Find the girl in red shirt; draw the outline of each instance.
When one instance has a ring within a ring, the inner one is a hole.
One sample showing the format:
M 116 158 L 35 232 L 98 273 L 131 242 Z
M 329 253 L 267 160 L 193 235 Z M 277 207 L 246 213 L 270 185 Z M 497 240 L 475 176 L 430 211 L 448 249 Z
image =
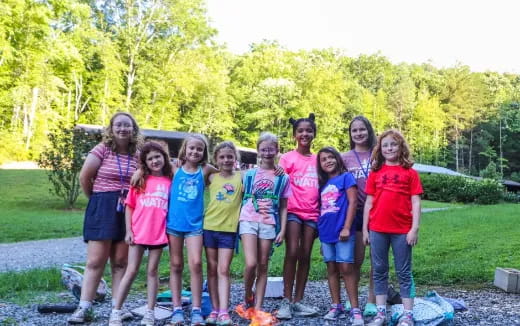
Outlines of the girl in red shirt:
M 398 326 L 414 326 L 412 310 L 415 288 L 412 273 L 412 246 L 417 245 L 420 215 L 420 196 L 423 192 L 418 173 L 412 167 L 413 163 L 408 145 L 399 131 L 392 129 L 381 134 L 372 156 L 372 172 L 368 177 L 365 190 L 367 195 L 364 212 L 363 227 L 363 239 L 366 244 L 370 243 L 376 301 L 378 312 L 374 319 L 368 326 L 377 326 L 384 325 L 386 321 L 386 304 L 388 285 L 388 253 L 391 245 L 393 252 L 396 272 L 400 286 L 400 292 L 404 307 L 404 313 L 399 319 Z

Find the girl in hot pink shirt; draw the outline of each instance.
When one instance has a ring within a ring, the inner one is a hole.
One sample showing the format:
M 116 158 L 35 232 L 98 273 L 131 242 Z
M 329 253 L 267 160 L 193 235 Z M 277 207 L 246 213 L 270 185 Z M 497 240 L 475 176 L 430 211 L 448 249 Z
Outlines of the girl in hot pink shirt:
M 140 178 L 133 178 L 130 190 L 125 202 L 126 206 L 126 233 L 125 240 L 130 246 L 128 257 L 128 266 L 119 286 L 113 310 L 110 316 L 110 325 L 120 325 L 120 309 L 138 272 L 144 251 L 149 250 L 147 273 L 147 288 L 148 306 L 142 321 L 141 325 L 154 325 L 154 308 L 156 300 L 158 285 L 158 267 L 163 249 L 168 243 L 166 232 L 166 217 L 168 205 L 168 199 L 172 176 L 172 168 L 167 150 L 160 143 L 149 141 L 143 147 L 140 154 L 139 168 Z
M 284 279 L 284 298 L 276 316 L 280 319 L 289 319 L 293 316 L 314 316 L 318 314 L 318 308 L 305 305 L 300 302 L 303 298 L 310 267 L 310 260 L 313 244 L 317 234 L 317 222 L 319 215 L 319 207 L 318 203 L 319 195 L 319 188 L 317 170 L 317 160 L 316 155 L 311 153 L 311 145 L 316 133 L 315 115 L 311 113 L 308 118 L 294 119 L 289 120 L 293 127 L 293 135 L 297 143 L 297 148 L 283 155 L 279 163 L 290 177 L 290 184 L 292 195 L 288 200 L 288 209 L 286 240 L 286 250 L 283 275 Z

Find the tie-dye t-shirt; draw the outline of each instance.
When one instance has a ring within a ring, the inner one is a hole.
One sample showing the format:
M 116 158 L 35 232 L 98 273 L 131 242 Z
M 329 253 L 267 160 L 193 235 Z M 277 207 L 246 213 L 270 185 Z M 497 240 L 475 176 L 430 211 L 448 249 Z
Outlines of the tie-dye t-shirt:
M 339 235 L 346 221 L 346 214 L 349 204 L 346 192 L 350 187 L 356 186 L 356 182 L 351 173 L 346 172 L 338 176 L 331 178 L 321 189 L 320 195 L 321 207 L 320 216 L 318 222 L 318 228 L 320 241 L 326 243 L 335 243 L 339 241 Z M 354 231 L 352 227 L 350 231 Z
M 244 221 L 256 222 L 266 224 L 275 225 L 275 221 L 273 209 L 273 201 L 269 198 L 262 198 L 263 195 L 270 193 L 274 193 L 275 183 L 275 175 L 274 170 L 265 170 L 259 167 L 256 172 L 251 191 L 253 196 L 257 199 L 258 210 L 256 210 L 253 204 L 253 201 L 250 197 L 242 207 L 239 220 Z M 281 192 L 281 198 L 288 198 L 290 195 L 290 188 L 287 182 Z

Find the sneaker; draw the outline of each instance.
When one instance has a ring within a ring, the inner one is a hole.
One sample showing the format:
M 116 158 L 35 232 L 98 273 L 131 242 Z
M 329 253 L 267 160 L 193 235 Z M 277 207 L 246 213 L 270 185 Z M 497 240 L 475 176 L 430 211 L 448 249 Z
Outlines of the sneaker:
M 355 308 L 351 310 L 351 316 L 350 320 L 352 325 L 355 326 L 364 326 L 364 322 L 363 317 L 359 308 Z
M 284 298 L 281 303 L 276 315 L 277 318 L 280 319 L 291 319 L 292 317 L 291 305 L 288 299 L 286 298 Z
M 182 309 L 178 309 L 173 312 L 171 317 L 170 324 L 172 326 L 177 326 L 184 325 L 184 313 Z
M 200 309 L 192 309 L 191 316 L 191 326 L 194 326 L 205 325 L 204 319 L 202 315 L 202 313 Z
M 140 323 L 140 325 L 148 326 L 152 326 L 155 324 L 155 320 L 154 311 L 152 310 L 146 310 L 146 311 Z
M 343 307 L 337 307 L 333 306 L 329 311 L 323 318 L 326 320 L 333 321 L 335 321 L 341 318 L 345 318 L 346 316 Z
M 386 321 L 386 316 L 383 314 L 378 312 L 374 319 L 367 325 L 370 326 L 380 326 L 385 325 Z
M 68 319 L 68 323 L 73 324 L 81 324 L 85 322 L 90 321 L 93 319 L 93 312 L 92 308 L 84 308 L 78 307 L 72 314 Z
M 121 312 L 119 311 L 117 312 L 111 312 L 108 325 L 111 326 L 120 326 L 124 325 L 122 323 Z
M 223 313 L 218 316 L 218 320 L 216 324 L 219 326 L 228 326 L 233 324 L 233 323 L 228 313 Z
M 121 320 L 124 320 L 133 319 L 134 316 L 133 315 L 128 309 L 121 309 L 120 316 L 121 314 Z
M 407 313 L 400 317 L 398 322 L 397 325 L 398 326 L 414 326 L 413 316 L 411 313 Z
M 218 314 L 218 312 L 216 311 L 212 311 L 208 316 L 205 321 L 206 324 L 214 325 L 217 324 Z
M 349 313 L 351 309 L 351 305 L 350 301 L 347 300 L 344 305 L 344 311 L 347 313 Z
M 305 305 L 300 302 L 296 303 L 292 303 L 292 310 L 295 316 L 300 317 L 306 317 L 317 316 L 319 312 L 317 308 L 311 306 Z
M 365 306 L 363 313 L 363 316 L 366 317 L 371 317 L 376 315 L 377 313 L 377 305 L 373 303 L 367 303 Z

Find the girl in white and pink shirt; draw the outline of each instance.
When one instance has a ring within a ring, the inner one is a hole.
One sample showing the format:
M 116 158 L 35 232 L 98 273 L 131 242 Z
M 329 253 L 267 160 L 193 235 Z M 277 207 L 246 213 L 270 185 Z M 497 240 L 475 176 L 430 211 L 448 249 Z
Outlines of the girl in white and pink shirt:
M 308 118 L 293 119 L 289 120 L 293 127 L 293 136 L 297 143 L 297 148 L 281 156 L 279 164 L 289 176 L 292 195 L 288 198 L 287 211 L 286 251 L 283 271 L 284 285 L 284 298 L 276 316 L 280 319 L 290 319 L 293 315 L 298 317 L 313 316 L 318 315 L 318 309 L 301 303 L 309 273 L 310 265 L 310 260 L 313 244 L 317 234 L 317 222 L 319 215 L 319 187 L 317 171 L 317 159 L 315 154 L 311 153 L 311 146 L 317 130 L 315 122 L 315 117 L 312 112 Z
M 172 176 L 172 168 L 167 150 L 159 143 L 151 141 L 145 144 L 140 153 L 139 168 L 140 178 L 133 178 L 131 186 L 125 202 L 126 208 L 126 232 L 125 241 L 130 245 L 128 257 L 128 266 L 119 286 L 114 306 L 110 318 L 109 325 L 114 326 L 122 325 L 120 310 L 124 301 L 137 274 L 145 250 L 149 250 L 147 272 L 147 310 L 140 325 L 154 325 L 154 309 L 158 288 L 158 267 L 163 249 L 168 243 L 166 232 L 166 217 L 168 206 L 168 199 Z

